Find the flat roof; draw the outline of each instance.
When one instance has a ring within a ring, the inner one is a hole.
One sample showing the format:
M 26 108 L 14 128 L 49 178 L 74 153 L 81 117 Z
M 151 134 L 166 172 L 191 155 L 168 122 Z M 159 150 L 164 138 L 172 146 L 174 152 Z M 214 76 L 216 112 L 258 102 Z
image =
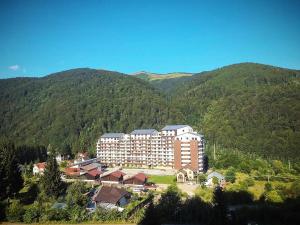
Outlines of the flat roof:
M 106 133 L 101 136 L 103 138 L 120 138 L 125 134 L 123 133 Z
M 167 125 L 163 128 L 161 129 L 164 131 L 171 130 L 175 130 L 189 126 L 190 125 Z
M 133 131 L 132 130 L 131 134 L 136 135 L 136 134 L 143 135 L 152 134 L 159 131 L 155 130 L 156 129 L 137 129 Z

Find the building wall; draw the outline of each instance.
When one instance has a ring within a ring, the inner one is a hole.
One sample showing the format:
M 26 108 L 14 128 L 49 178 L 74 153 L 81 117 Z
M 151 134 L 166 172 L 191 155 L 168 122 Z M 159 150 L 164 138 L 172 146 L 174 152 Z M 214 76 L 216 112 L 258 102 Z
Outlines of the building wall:
M 155 132 L 151 134 L 144 135 L 136 134 L 126 134 L 118 138 L 100 138 L 97 143 L 97 157 L 100 157 L 101 163 L 107 164 L 113 166 L 154 166 L 152 167 L 160 166 L 171 167 L 178 169 L 187 164 L 192 163 L 199 171 L 202 167 L 202 162 L 204 146 L 202 147 L 203 139 L 193 133 L 193 129 L 189 126 L 175 130 L 164 130 L 160 132 Z M 191 141 L 190 137 L 198 138 L 198 141 Z M 184 140 L 178 140 L 174 137 L 185 138 Z

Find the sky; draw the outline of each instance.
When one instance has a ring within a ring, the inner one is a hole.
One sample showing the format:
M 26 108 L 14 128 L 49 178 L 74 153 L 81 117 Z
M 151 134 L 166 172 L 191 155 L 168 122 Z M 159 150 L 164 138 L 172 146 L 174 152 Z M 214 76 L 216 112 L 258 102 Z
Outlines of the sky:
M 147 71 L 159 73 L 176 72 L 198 72 L 215 69 L 226 65 L 243 62 L 254 62 L 294 69 L 300 69 L 300 1 L 284 0 L 219 1 L 183 0 L 100 0 L 96 1 L 90 0 L 57 0 L 48 1 L 36 0 L 8 0 L 0 0 L 0 78 L 7 78 L 19 76 L 43 76 L 56 72 L 69 69 L 87 67 L 91 68 L 112 70 L 130 74 L 139 71 Z

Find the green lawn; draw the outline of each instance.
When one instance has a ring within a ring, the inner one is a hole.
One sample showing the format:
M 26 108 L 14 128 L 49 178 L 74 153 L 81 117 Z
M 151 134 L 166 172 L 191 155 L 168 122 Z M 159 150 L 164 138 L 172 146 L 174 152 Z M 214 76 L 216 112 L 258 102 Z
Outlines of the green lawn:
M 153 182 L 157 184 L 171 184 L 175 183 L 175 176 L 171 175 L 148 175 L 149 177 L 148 181 L 151 182 Z

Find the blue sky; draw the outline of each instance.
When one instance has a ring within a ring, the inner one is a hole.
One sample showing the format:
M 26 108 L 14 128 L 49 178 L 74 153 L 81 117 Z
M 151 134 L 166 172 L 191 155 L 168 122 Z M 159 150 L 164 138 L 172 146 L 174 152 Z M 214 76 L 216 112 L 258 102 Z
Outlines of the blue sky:
M 28 0 L 12 1 L 0 0 L 0 78 L 23 76 L 42 76 L 55 72 L 68 69 L 82 67 L 98 68 L 129 73 L 143 70 L 162 73 L 177 71 L 194 72 L 214 69 L 225 65 L 242 62 L 255 62 L 296 69 L 300 69 L 300 1 L 279 0 L 223 1 L 151 0 L 147 1 L 139 0 L 115 0 L 81 1 L 77 0 L 55 1 Z

